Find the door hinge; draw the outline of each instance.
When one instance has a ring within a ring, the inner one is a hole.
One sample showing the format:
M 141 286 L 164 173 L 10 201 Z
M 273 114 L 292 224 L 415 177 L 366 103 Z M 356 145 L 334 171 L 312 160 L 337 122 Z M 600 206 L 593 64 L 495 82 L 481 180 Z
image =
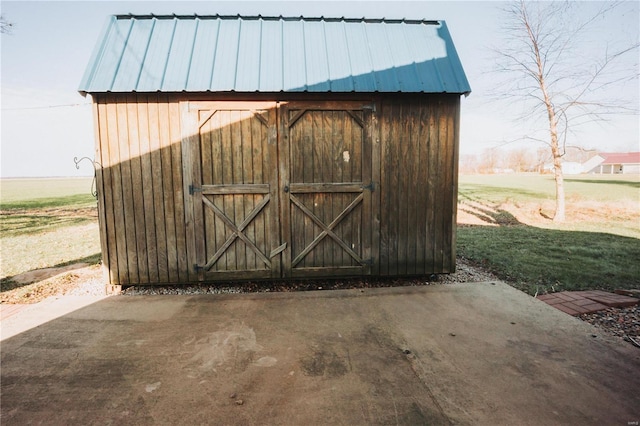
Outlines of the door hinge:
M 202 188 L 200 187 L 196 187 L 192 184 L 190 184 L 189 187 L 189 193 L 190 195 L 194 195 L 194 193 L 198 192 L 202 192 Z
M 373 266 L 374 264 L 374 258 L 370 258 L 368 259 L 363 259 L 360 263 L 364 266 Z
M 372 192 L 376 191 L 375 190 L 375 184 L 372 180 L 368 185 L 362 187 L 363 190 L 368 190 Z
M 197 264 L 194 264 L 193 267 L 194 268 L 194 272 L 198 273 L 202 271 L 203 269 L 203 267 Z

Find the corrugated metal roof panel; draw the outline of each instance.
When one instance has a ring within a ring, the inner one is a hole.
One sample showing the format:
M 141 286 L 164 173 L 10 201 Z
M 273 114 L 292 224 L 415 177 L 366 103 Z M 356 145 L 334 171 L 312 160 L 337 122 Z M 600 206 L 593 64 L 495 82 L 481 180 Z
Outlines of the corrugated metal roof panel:
M 188 16 L 127 16 L 112 16 L 94 52 L 79 89 L 83 93 L 118 92 L 208 92 L 393 92 L 416 93 L 470 93 L 470 88 L 444 21 L 432 21 L 262 17 Z

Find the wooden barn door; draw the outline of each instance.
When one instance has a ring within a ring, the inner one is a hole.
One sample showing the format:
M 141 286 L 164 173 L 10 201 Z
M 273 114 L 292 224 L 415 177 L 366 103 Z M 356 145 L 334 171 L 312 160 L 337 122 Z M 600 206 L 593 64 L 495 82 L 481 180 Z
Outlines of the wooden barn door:
M 281 227 L 284 239 L 289 245 L 283 258 L 283 272 L 285 276 L 300 277 L 364 275 L 371 273 L 373 263 L 371 246 L 372 224 L 371 194 L 374 189 L 371 176 L 372 155 L 371 132 L 372 106 L 357 102 L 315 103 L 290 102 L 280 106 L 280 183 Z
M 204 102 L 188 102 L 183 107 L 183 122 L 189 135 L 185 168 L 186 174 L 192 176 L 188 198 L 193 212 L 194 268 L 200 280 L 259 279 L 279 277 L 281 264 L 278 254 L 285 248 L 280 244 L 278 217 L 277 137 L 276 103 Z

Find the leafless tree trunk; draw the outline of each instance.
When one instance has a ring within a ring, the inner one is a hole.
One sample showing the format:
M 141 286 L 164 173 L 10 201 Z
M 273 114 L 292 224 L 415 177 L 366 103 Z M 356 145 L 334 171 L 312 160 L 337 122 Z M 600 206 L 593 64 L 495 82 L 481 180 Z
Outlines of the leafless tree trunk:
M 629 45 L 618 49 L 612 54 L 607 49 L 599 55 L 593 55 L 594 61 L 590 63 L 581 62 L 572 50 L 577 40 L 591 30 L 594 22 L 619 5 L 614 3 L 605 3 L 604 7 L 579 22 L 567 9 L 578 6 L 557 2 L 537 2 L 529 3 L 522 0 L 506 8 L 507 19 L 506 34 L 509 38 L 509 43 L 497 50 L 499 71 L 514 77 L 510 85 L 502 86 L 501 96 L 527 102 L 533 107 L 522 120 L 529 119 L 539 113 L 545 112 L 549 137 L 539 138 L 529 136 L 525 138 L 545 143 L 550 150 L 555 180 L 556 202 L 554 221 L 563 222 L 566 217 L 564 182 L 562 163 L 567 136 L 570 129 L 590 121 L 604 119 L 607 114 L 620 113 L 637 113 L 637 108 L 619 100 L 607 100 L 603 94 L 617 84 L 623 84 L 632 79 L 637 79 L 637 59 L 634 66 L 615 68 L 622 57 L 637 52 L 638 46 L 637 39 Z

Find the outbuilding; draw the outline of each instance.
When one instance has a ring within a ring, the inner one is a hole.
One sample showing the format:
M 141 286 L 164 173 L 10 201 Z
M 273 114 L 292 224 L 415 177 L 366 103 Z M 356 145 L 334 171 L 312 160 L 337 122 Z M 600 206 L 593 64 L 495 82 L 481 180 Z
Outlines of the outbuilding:
M 408 276 L 454 272 L 460 97 L 471 91 L 444 21 L 411 20 L 241 16 L 144 16 L 124 15 L 111 17 L 95 49 L 80 86 L 80 93 L 92 95 L 94 109 L 99 217 L 103 261 L 110 285 L 154 284 L 349 276 Z

